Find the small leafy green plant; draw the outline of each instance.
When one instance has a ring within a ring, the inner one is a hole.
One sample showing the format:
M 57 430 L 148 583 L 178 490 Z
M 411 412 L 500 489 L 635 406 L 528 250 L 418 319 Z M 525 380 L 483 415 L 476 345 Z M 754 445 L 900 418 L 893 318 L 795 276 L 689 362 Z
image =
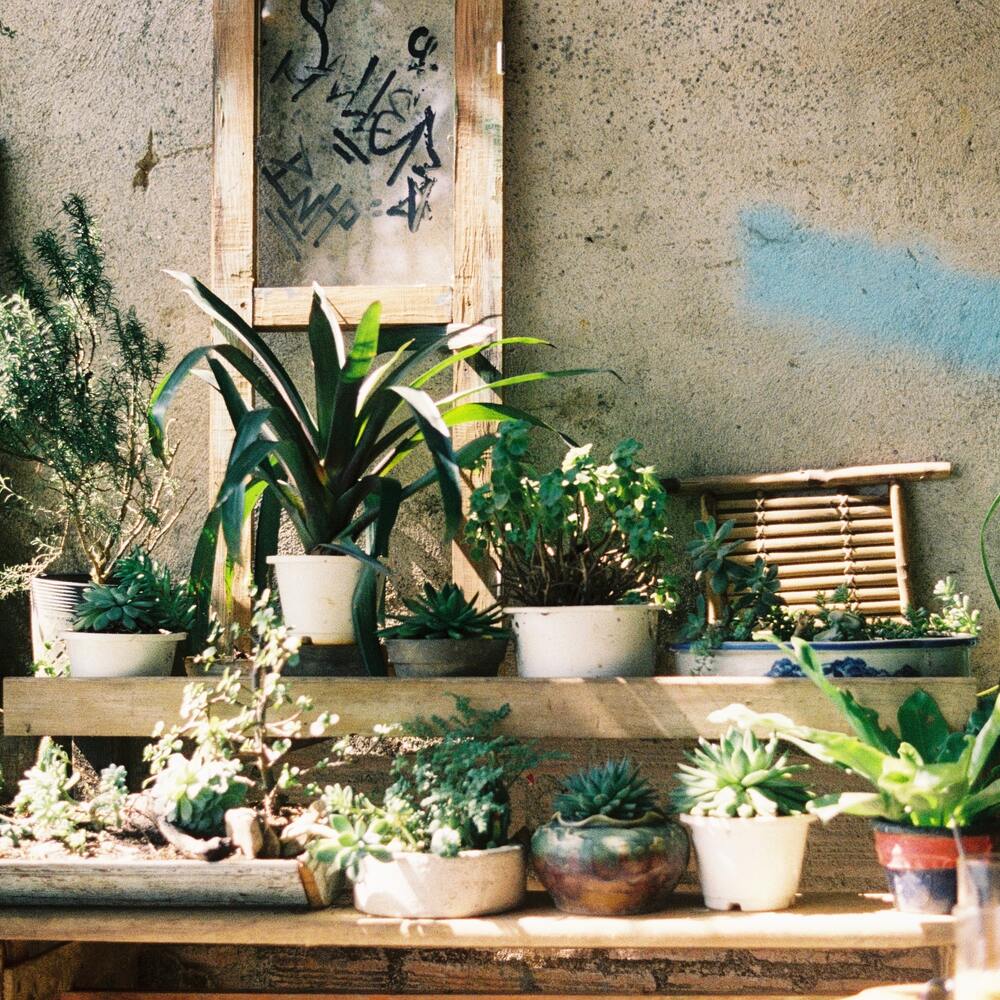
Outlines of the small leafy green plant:
M 556 819 L 563 824 L 584 825 L 635 825 L 661 820 L 663 815 L 660 809 L 656 792 L 641 775 L 639 768 L 627 758 L 612 760 L 571 775 L 564 780 L 561 791 L 554 800 Z
M 688 763 L 678 764 L 678 786 L 671 795 L 673 806 L 680 813 L 699 816 L 750 818 L 798 815 L 804 813 L 812 795 L 807 786 L 794 776 L 808 769 L 807 765 L 789 763 L 787 755 L 779 753 L 779 740 L 773 736 L 766 742 L 759 740 L 752 731 L 732 727 L 715 744 L 701 737 L 695 750 L 685 753 Z
M 457 640 L 487 638 L 506 638 L 510 635 L 502 626 L 502 611 L 496 603 L 482 610 L 476 607 L 475 599 L 466 598 L 461 588 L 451 582 L 438 590 L 426 582 L 422 597 L 402 600 L 411 614 L 396 615 L 397 623 L 380 631 L 382 638 L 401 639 L 448 639 Z
M 503 846 L 508 840 L 511 815 L 510 785 L 526 771 L 557 755 L 542 752 L 534 742 L 524 743 L 496 731 L 511 710 L 507 704 L 494 711 L 475 710 L 466 698 L 454 696 L 457 711 L 449 717 L 418 718 L 403 727 L 407 734 L 428 741 L 414 755 L 397 757 L 392 764 L 393 783 L 385 792 L 381 805 L 350 789 L 333 786 L 327 788 L 318 805 L 317 835 L 310 848 L 315 859 L 355 874 L 360 860 L 366 855 L 385 860 L 394 851 L 430 852 L 451 857 L 466 849 L 485 849 Z
M 764 728 L 818 760 L 857 774 L 874 786 L 872 792 L 847 792 L 821 796 L 809 808 L 825 822 L 840 813 L 877 817 L 922 828 L 962 828 L 995 813 L 1000 803 L 1000 701 L 994 696 L 979 703 L 963 730 L 952 732 L 933 697 L 922 690 L 912 693 L 897 710 L 898 732 L 882 725 L 876 711 L 858 703 L 850 692 L 829 682 L 812 647 L 795 637 L 791 652 L 805 674 L 842 713 L 855 735 L 832 732 L 799 725 L 782 714 L 759 714 L 742 705 L 732 705 L 710 715 L 710 722 Z
M 70 762 L 65 750 L 49 737 L 44 737 L 40 742 L 35 763 L 19 782 L 18 791 L 12 803 L 13 816 L 0 817 L 0 842 L 5 840 L 16 845 L 26 840 L 62 842 L 69 850 L 79 852 L 85 848 L 89 833 L 121 826 L 127 791 L 125 768 L 112 764 L 101 772 L 96 792 L 88 802 L 77 799 L 72 793 L 78 782 L 78 775 L 71 773 Z
M 175 582 L 169 569 L 142 550 L 137 549 L 116 564 L 112 581 L 102 584 L 92 584 L 85 589 L 74 623 L 76 631 L 105 633 L 150 634 L 161 632 L 188 632 L 194 627 L 195 601 L 193 590 L 187 581 Z
M 653 469 L 639 462 L 640 445 L 633 440 L 624 441 L 613 451 L 609 463 L 602 465 L 593 458 L 591 445 L 571 448 L 558 468 L 541 474 L 528 459 L 530 425 L 517 421 L 503 425 L 492 453 L 490 480 L 473 492 L 465 536 L 475 558 L 492 560 L 498 573 L 503 568 L 503 588 L 507 601 L 525 606 L 574 606 L 650 602 L 672 607 L 675 597 L 674 580 L 665 572 L 673 551 L 668 525 L 669 499 Z

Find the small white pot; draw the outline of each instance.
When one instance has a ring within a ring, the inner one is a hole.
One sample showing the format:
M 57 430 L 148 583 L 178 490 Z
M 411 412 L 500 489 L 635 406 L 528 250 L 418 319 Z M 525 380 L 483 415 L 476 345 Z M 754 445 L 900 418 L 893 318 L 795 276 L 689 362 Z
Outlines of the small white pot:
M 645 605 L 599 605 L 594 606 L 506 608 L 516 640 L 518 674 L 523 677 L 582 677 L 587 678 L 652 676 L 655 669 L 657 607 Z
M 355 642 L 352 614 L 352 600 L 363 566 L 359 560 L 345 555 L 277 555 L 268 557 L 268 563 L 274 566 L 284 620 L 294 634 L 309 638 L 316 645 L 347 645 Z
M 65 640 L 70 661 L 70 676 L 74 678 L 105 678 L 151 676 L 167 676 L 171 674 L 178 646 L 187 637 L 187 633 L 129 634 L 67 632 L 61 637 Z
M 431 853 L 396 852 L 390 861 L 380 861 L 367 857 L 362 859 L 354 886 L 354 906 L 360 911 L 369 915 L 402 918 L 460 918 L 499 913 L 515 908 L 523 902 L 526 884 L 526 864 L 524 850 L 517 844 L 492 849 L 462 851 L 455 857 L 442 857 Z
M 799 885 L 809 826 L 816 818 L 810 815 L 768 818 L 760 817 L 746 819 L 681 815 L 679 821 L 690 829 L 697 858 L 699 876 L 706 907 L 715 910 L 769 911 L 785 909 L 791 905 Z

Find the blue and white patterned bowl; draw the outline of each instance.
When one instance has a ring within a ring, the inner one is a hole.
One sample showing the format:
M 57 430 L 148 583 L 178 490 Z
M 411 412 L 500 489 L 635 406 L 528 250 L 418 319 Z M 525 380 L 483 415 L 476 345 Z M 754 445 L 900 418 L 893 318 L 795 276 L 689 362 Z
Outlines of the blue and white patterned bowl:
M 829 676 L 854 678 L 877 677 L 970 677 L 970 651 L 976 640 L 969 635 L 939 638 L 812 643 L 824 666 L 824 670 Z M 671 645 L 673 664 L 671 673 L 680 676 L 776 677 L 802 677 L 799 668 L 776 644 L 763 642 L 726 642 L 709 654 L 700 654 L 692 650 L 690 642 Z

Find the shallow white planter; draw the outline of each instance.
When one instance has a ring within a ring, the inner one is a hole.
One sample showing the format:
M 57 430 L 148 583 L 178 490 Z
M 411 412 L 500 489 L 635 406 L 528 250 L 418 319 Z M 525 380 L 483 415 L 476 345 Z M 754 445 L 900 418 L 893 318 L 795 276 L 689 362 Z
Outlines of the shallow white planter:
M 125 634 L 67 632 L 62 634 L 66 643 L 70 662 L 70 676 L 74 678 L 104 678 L 150 676 L 167 676 L 171 674 L 179 644 L 187 637 L 187 633 Z
M 706 907 L 716 910 L 768 911 L 786 909 L 793 901 L 800 879 L 809 826 L 816 818 L 810 815 L 768 818 L 758 817 L 749 819 L 680 815 L 680 822 L 690 829 L 697 858 L 699 877 Z
M 595 606 L 507 608 L 516 642 L 518 672 L 521 677 L 583 677 L 587 678 L 652 676 L 655 668 L 656 628 L 658 608 L 646 605 L 600 605 Z
M 347 645 L 355 642 L 352 618 L 352 598 L 364 565 L 359 560 L 343 555 L 277 555 L 268 557 L 268 563 L 274 566 L 284 620 L 294 634 L 309 638 L 317 645 Z
M 500 848 L 464 851 L 450 858 L 428 853 L 398 852 L 387 863 L 366 857 L 361 861 L 354 887 L 354 905 L 360 911 L 369 915 L 403 918 L 462 918 L 503 912 L 519 906 L 524 900 L 526 881 L 526 862 L 523 848 L 517 845 L 509 845 Z
M 881 640 L 810 643 L 820 658 L 825 670 L 830 676 L 847 678 L 911 676 L 931 677 L 970 676 L 970 651 L 977 641 L 969 635 L 948 637 L 902 640 Z M 671 646 L 674 673 L 681 676 L 749 676 L 802 677 L 800 669 L 776 644 L 764 642 L 724 642 L 721 647 L 706 654 L 696 653 L 688 642 Z

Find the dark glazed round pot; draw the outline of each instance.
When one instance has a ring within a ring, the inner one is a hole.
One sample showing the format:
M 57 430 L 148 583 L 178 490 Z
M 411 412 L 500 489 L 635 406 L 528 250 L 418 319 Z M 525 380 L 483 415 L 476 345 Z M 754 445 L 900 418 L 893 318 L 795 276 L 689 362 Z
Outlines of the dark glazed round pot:
M 896 908 L 900 911 L 929 914 L 949 914 L 957 902 L 957 882 L 956 871 L 959 851 L 955 833 L 949 829 L 921 828 L 876 819 L 873 823 L 876 852 L 879 862 L 884 868 Z M 963 852 L 968 855 L 988 854 L 992 851 L 999 832 L 978 827 L 960 831 Z
M 680 825 L 657 814 L 649 814 L 637 821 L 621 823 L 595 816 L 575 824 L 561 821 L 558 816 L 535 832 L 531 845 L 534 871 L 560 910 L 570 913 L 588 915 L 624 915 L 651 912 L 662 909 L 687 867 L 690 849 L 687 833 Z

